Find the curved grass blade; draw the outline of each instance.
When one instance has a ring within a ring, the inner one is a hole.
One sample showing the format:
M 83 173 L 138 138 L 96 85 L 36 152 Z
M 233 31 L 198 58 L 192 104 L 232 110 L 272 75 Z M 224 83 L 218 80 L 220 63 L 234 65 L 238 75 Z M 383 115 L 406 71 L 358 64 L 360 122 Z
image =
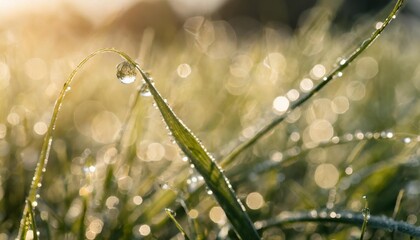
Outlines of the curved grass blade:
M 42 178 L 46 168 L 53 138 L 53 135 L 61 106 L 71 84 L 76 74 L 88 60 L 101 53 L 111 52 L 119 55 L 135 66 L 141 74 L 154 98 L 157 105 L 160 110 L 163 117 L 179 146 L 194 165 L 198 172 L 202 175 L 208 186 L 213 192 L 217 200 L 229 219 L 238 235 L 243 239 L 260 239 L 258 234 L 244 207 L 236 195 L 228 180 L 220 168 L 204 147 L 188 128 L 186 127 L 165 102 L 145 72 L 125 53 L 114 49 L 101 49 L 89 55 L 78 64 L 66 81 L 55 103 L 51 120 L 43 142 L 39 159 L 27 199 L 28 202 L 35 202 L 37 193 L 41 185 Z M 18 238 L 26 236 L 28 224 L 25 220 L 28 215 L 31 214 L 31 209 L 26 204 L 25 206 L 18 234 Z
M 122 54 L 124 58 L 135 66 L 141 74 L 149 89 L 164 120 L 178 145 L 194 166 L 198 172 L 202 175 L 207 185 L 214 195 L 216 199 L 225 212 L 226 215 L 239 237 L 243 239 L 260 239 L 260 238 L 252 222 L 246 212 L 244 207 L 236 195 L 227 177 L 223 174 L 222 170 L 217 164 L 197 138 L 175 114 L 171 108 L 166 103 L 160 94 L 154 86 L 149 76 L 130 58 L 126 54 Z
M 287 214 L 277 216 L 271 219 L 257 222 L 258 230 L 261 231 L 273 227 L 282 227 L 296 223 L 312 222 L 315 223 L 333 223 L 357 226 L 363 225 L 365 218 L 363 214 L 359 212 L 341 211 L 327 211 L 323 210 L 319 211 L 313 210 L 306 212 L 287 212 Z M 398 232 L 406 234 L 413 237 L 420 237 L 420 227 L 409 223 L 392 219 L 385 216 L 377 216 L 371 215 L 369 219 L 369 227 L 373 229 L 382 229 L 389 232 Z
M 28 195 L 26 200 L 31 203 L 36 202 L 36 196 L 38 191 L 41 186 L 43 175 L 46 170 L 47 165 L 50 151 L 52 145 L 53 135 L 57 121 L 60 110 L 65 97 L 76 74 L 84 65 L 90 59 L 99 54 L 108 52 L 115 53 L 123 57 L 128 56 L 114 49 L 105 48 L 107 49 L 101 49 L 92 53 L 83 59 L 76 67 L 69 76 L 63 86 L 56 101 L 54 106 L 52 116 L 48 128 L 43 141 L 39 158 L 32 181 Z M 21 220 L 18 234 L 17 239 L 22 239 L 22 237 L 26 236 L 27 226 L 28 223 L 25 220 L 31 210 L 26 203 L 25 205 Z
M 288 115 L 295 109 L 302 105 L 334 79 L 341 76 L 343 71 L 363 52 L 376 40 L 392 20 L 395 19 L 396 15 L 401 8 L 405 0 L 398 0 L 394 7 L 382 24 L 380 28 L 373 32 L 369 38 L 365 40 L 348 56 L 340 61 L 337 67 L 334 68 L 327 76 L 323 78 L 321 82 L 317 85 L 309 92 L 303 95 L 296 101 L 291 104 L 289 110 L 273 120 L 269 124 L 264 127 L 251 138 L 238 146 L 227 155 L 221 162 L 221 166 L 224 167 L 232 163 L 235 158 L 242 152 L 256 143 L 260 139 L 268 133 L 287 118 Z

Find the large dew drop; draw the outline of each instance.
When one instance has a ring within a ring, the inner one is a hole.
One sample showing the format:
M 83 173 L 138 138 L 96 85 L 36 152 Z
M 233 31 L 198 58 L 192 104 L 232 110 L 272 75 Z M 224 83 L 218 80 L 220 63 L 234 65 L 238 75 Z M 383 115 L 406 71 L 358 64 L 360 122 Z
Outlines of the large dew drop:
M 136 69 L 134 65 L 126 61 L 124 61 L 117 65 L 117 71 L 116 75 L 117 77 L 122 83 L 127 84 L 133 83 L 136 79 Z

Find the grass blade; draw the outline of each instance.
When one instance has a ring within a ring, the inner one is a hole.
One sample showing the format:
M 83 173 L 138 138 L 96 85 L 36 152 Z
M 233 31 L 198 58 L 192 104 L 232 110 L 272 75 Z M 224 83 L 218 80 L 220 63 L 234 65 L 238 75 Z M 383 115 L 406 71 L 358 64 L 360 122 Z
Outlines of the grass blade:
M 368 201 L 366 196 L 364 196 L 365 204 L 364 208 L 362 210 L 363 220 L 363 224 L 362 224 L 360 240 L 363 240 L 364 238 L 365 233 L 367 229 L 367 225 L 370 217 L 370 211 L 368 207 Z
M 321 82 L 317 85 L 309 92 L 305 94 L 300 98 L 296 101 L 291 104 L 289 110 L 280 116 L 274 119 L 274 120 L 264 127 L 251 138 L 238 146 L 225 157 L 221 162 L 221 166 L 224 167 L 232 163 L 235 158 L 242 152 L 256 143 L 260 139 L 268 133 L 287 118 L 288 115 L 295 109 L 302 105 L 334 79 L 341 76 L 343 71 L 363 52 L 376 40 L 392 20 L 395 19 L 396 15 L 402 6 L 405 0 L 398 0 L 394 7 L 382 24 L 380 28 L 373 32 L 369 38 L 365 40 L 348 56 L 344 58 L 339 62 L 338 66 L 333 69 L 327 76 L 323 78 Z
M 45 172 L 48 161 L 49 156 L 51 149 L 53 139 L 53 135 L 57 121 L 60 110 L 66 95 L 75 77 L 78 72 L 90 59 L 99 54 L 104 53 L 115 53 L 125 58 L 129 57 L 121 52 L 114 49 L 106 48 L 105 49 L 101 49 L 92 53 L 83 59 L 76 67 L 69 76 L 63 86 L 56 101 L 54 106 L 52 116 L 49 125 L 42 144 L 41 151 L 32 182 L 31 183 L 30 189 L 28 194 L 27 201 L 32 203 L 36 202 L 36 196 L 41 185 L 42 179 Z M 31 210 L 26 203 L 25 205 L 21 220 L 17 238 L 20 239 L 25 236 L 28 228 L 27 223 L 25 220 Z
M 341 211 L 329 211 L 321 210 L 319 211 L 314 210 L 306 212 L 286 212 L 289 214 L 280 215 L 272 219 L 256 222 L 259 231 L 274 227 L 284 227 L 296 223 L 312 222 L 315 223 L 335 223 L 356 226 L 360 227 L 365 222 L 365 217 L 361 212 Z M 382 229 L 389 232 L 399 232 L 415 237 L 420 237 L 420 227 L 406 222 L 393 220 L 394 219 L 383 216 L 378 216 L 370 215 L 369 222 L 369 227 L 373 229 Z
M 244 207 L 236 195 L 229 181 L 223 173 L 221 168 L 217 164 L 197 138 L 182 122 L 168 105 L 154 86 L 149 76 L 132 60 L 128 56 L 124 54 L 126 59 L 137 67 L 148 87 L 164 120 L 178 145 L 194 166 L 198 172 L 202 175 L 207 185 L 214 195 L 216 199 L 225 212 L 226 216 L 230 221 L 237 234 L 243 239 L 260 239 L 260 238 L 252 222 L 246 212 Z
M 167 214 L 170 218 L 175 224 L 177 228 L 181 233 L 184 236 L 185 240 L 189 240 L 189 238 L 185 231 L 178 221 L 176 220 L 174 211 L 170 209 L 166 208 L 165 210 Z
M 28 208 L 28 212 L 26 217 L 25 218 L 27 223 L 27 227 L 25 232 L 24 235 L 21 236 L 21 240 L 22 239 L 32 238 L 34 240 L 38 240 L 38 231 L 36 226 L 35 217 L 33 210 L 32 202 L 28 201 L 27 202 L 26 207 Z M 29 231 L 27 230 L 31 229 L 32 233 L 32 236 L 27 236 Z

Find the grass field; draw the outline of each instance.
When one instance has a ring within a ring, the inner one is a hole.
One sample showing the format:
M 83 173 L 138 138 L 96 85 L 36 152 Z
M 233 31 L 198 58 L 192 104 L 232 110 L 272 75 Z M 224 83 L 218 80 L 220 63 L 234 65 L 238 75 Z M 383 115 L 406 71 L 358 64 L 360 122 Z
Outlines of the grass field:
M 87 34 L 92 27 L 85 22 L 47 16 L 7 23 L 0 27 L 0 239 L 16 238 L 24 210 L 23 239 L 239 239 L 256 239 L 255 234 L 266 239 L 406 239 L 420 236 L 420 231 L 416 226 L 420 210 L 419 146 L 420 138 L 420 56 L 419 34 L 415 20 L 399 15 L 371 46 L 352 59 L 352 52 L 367 42 L 373 32 L 381 28 L 392 6 L 372 17 L 362 19 L 349 29 L 336 29 L 333 24 L 335 9 L 321 4 L 310 11 L 298 29 L 293 31 L 281 25 L 260 26 L 251 33 L 242 34 L 228 22 L 196 17 L 187 19 L 171 40 L 159 38 L 160 33 L 150 28 L 134 33 L 107 26 L 93 34 Z M 42 178 L 38 189 L 31 186 L 36 165 L 44 160 L 49 162 L 34 178 Z M 78 64 L 95 51 L 103 48 L 113 48 L 93 56 L 77 70 Z M 136 82 L 123 84 L 120 77 L 131 77 L 136 72 Z M 71 85 L 59 91 L 75 70 Z M 129 72 L 116 68 L 124 60 Z M 53 109 L 56 99 L 63 100 L 60 108 Z M 327 77 L 328 83 L 311 96 Z M 50 133 L 52 137 L 51 150 L 46 143 Z M 56 126 L 49 126 L 58 115 Z M 132 60 L 139 64 L 136 70 Z M 45 22 L 52 22 L 48 29 Z

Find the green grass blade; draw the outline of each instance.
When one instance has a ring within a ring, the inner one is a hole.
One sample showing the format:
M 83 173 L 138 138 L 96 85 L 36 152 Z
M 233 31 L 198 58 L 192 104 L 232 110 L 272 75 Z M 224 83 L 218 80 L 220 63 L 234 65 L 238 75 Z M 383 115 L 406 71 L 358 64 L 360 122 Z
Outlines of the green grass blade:
M 25 239 L 27 238 L 28 230 L 31 229 L 32 231 L 32 239 L 34 240 L 38 240 L 38 231 L 36 226 L 35 217 L 33 210 L 32 202 L 28 201 L 26 202 L 26 206 L 28 209 L 28 211 L 26 216 L 24 216 L 26 220 L 26 230 L 23 235 L 22 234 L 20 239 Z
M 367 225 L 370 217 L 370 211 L 368 207 L 368 201 L 366 196 L 364 196 L 365 204 L 364 208 L 362 210 L 363 220 L 363 224 L 362 224 L 360 240 L 363 240 L 364 238 L 365 233 L 367 229 Z
M 398 12 L 401 8 L 405 0 L 398 0 L 394 7 L 383 23 L 382 26 L 372 33 L 370 37 L 362 42 L 350 55 L 344 58 L 339 62 L 338 66 L 333 69 L 327 76 L 323 78 L 321 82 L 317 85 L 309 92 L 305 94 L 300 98 L 296 101 L 291 104 L 289 110 L 280 116 L 274 119 L 274 120 L 264 127 L 251 138 L 238 146 L 221 161 L 221 166 L 224 167 L 232 163 L 235 158 L 242 152 L 256 143 L 260 139 L 276 127 L 279 123 L 283 122 L 292 111 L 300 106 L 306 102 L 314 95 L 326 86 L 330 82 L 334 79 L 340 77 L 343 71 L 363 52 L 376 40 L 388 25 L 395 17 Z
M 165 210 L 167 214 L 170 218 L 175 224 L 177 228 L 181 233 L 184 236 L 185 240 L 189 240 L 190 239 L 183 228 L 180 224 L 176 219 L 175 216 L 175 212 L 174 214 L 173 210 L 166 208 Z
M 256 223 L 259 231 L 275 227 L 280 228 L 298 223 L 299 224 L 310 222 L 317 223 L 332 223 L 348 225 L 360 227 L 365 222 L 365 217 L 361 212 L 343 211 L 339 211 L 311 210 L 313 211 L 301 212 L 288 212 L 288 214 L 277 216 L 271 219 L 260 221 Z M 369 219 L 369 227 L 373 229 L 381 229 L 387 232 L 400 232 L 417 238 L 420 237 L 420 227 L 403 221 L 397 221 L 382 215 L 378 216 L 371 215 Z M 334 212 L 334 216 L 330 214 Z
M 223 173 L 221 168 L 217 164 L 197 138 L 182 122 L 168 105 L 154 86 L 149 77 L 135 62 L 125 55 L 125 58 L 130 62 L 135 65 L 143 77 L 150 91 L 153 96 L 157 106 L 161 113 L 164 120 L 178 145 L 194 166 L 198 172 L 202 175 L 207 185 L 214 195 L 216 199 L 225 212 L 226 216 L 230 221 L 238 235 L 243 239 L 260 239 L 260 238 L 252 222 L 246 212 L 244 207 L 236 195 L 229 181 Z
M 66 95 L 76 75 L 81 68 L 91 59 L 95 56 L 102 53 L 115 53 L 125 58 L 129 57 L 121 52 L 114 49 L 104 48 L 106 49 L 101 49 L 92 53 L 83 59 L 76 67 L 69 76 L 63 86 L 55 103 L 51 119 L 41 147 L 41 151 L 32 182 L 30 188 L 27 199 L 28 202 L 36 202 L 36 196 L 39 189 L 41 185 L 42 179 L 48 162 L 49 154 L 50 153 L 53 139 L 53 135 L 57 121 L 60 110 Z M 27 228 L 27 224 L 25 220 L 31 210 L 26 203 L 25 205 L 21 220 L 17 238 L 19 239 L 26 235 Z
M 100 53 L 110 51 L 107 49 L 103 49 L 93 53 L 89 55 L 79 63 L 79 65 L 75 68 L 66 81 L 55 103 L 51 119 L 46 133 L 44 139 L 40 155 L 31 185 L 29 193 L 26 201 L 32 202 L 36 202 L 36 196 L 39 189 L 41 185 L 43 175 L 46 170 L 48 160 L 53 138 L 53 135 L 60 110 L 62 104 L 70 86 L 76 74 L 87 61 L 93 57 Z M 18 235 L 18 239 L 26 234 L 26 227 L 25 218 L 31 210 L 26 204 L 23 212 Z

